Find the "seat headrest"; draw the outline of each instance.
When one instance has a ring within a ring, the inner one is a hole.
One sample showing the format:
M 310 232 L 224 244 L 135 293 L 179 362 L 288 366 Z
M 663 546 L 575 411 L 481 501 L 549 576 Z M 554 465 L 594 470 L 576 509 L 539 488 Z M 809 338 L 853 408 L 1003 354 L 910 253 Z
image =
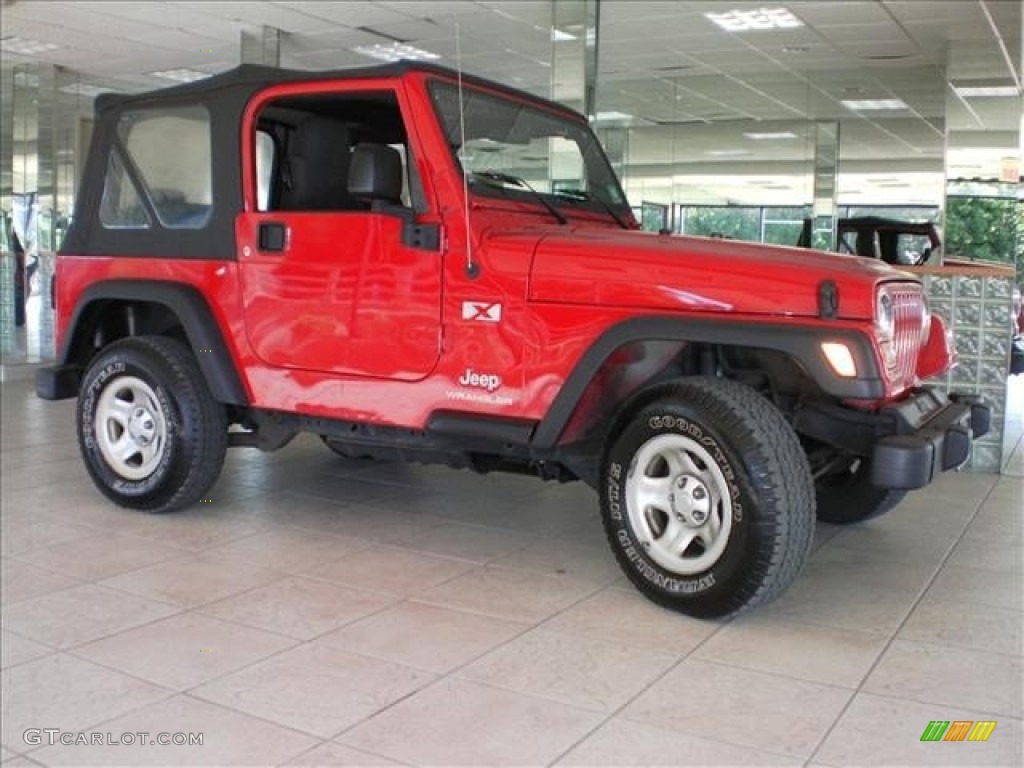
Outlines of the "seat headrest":
M 348 178 L 348 192 L 350 196 L 359 199 L 400 204 L 403 185 L 402 161 L 399 152 L 393 148 L 382 144 L 361 144 L 356 147 L 352 155 Z
M 347 208 L 350 201 L 346 191 L 350 157 L 349 132 L 346 125 L 340 121 L 319 116 L 311 116 L 296 126 L 289 145 L 288 171 L 291 181 L 291 188 L 282 195 L 282 207 L 291 210 L 335 210 Z

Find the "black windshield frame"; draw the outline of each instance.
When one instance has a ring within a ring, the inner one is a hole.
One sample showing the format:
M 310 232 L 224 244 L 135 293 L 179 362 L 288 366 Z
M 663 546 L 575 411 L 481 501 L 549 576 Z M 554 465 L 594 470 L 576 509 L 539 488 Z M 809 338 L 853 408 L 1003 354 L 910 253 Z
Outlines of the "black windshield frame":
M 582 191 L 593 197 L 599 197 L 623 219 L 632 221 L 632 212 L 619 180 L 596 136 L 584 120 L 509 96 L 464 84 L 462 91 L 467 142 L 476 139 L 491 139 L 505 132 L 504 139 L 517 127 L 523 133 L 515 143 L 522 143 L 522 138 L 558 137 L 576 143 L 585 172 L 586 188 Z M 446 79 L 431 78 L 426 85 L 438 122 L 456 168 L 465 174 L 460 155 L 462 125 L 459 112 L 459 85 Z M 498 188 L 485 184 L 471 184 L 473 194 L 491 198 L 503 198 L 537 205 L 537 195 L 541 195 L 553 204 L 570 212 L 575 208 L 608 217 L 608 211 L 597 201 L 560 194 L 558 190 L 533 192 L 515 187 Z M 531 132 L 530 127 L 540 129 L 546 126 L 555 130 Z M 477 114 L 488 115 L 486 123 L 476 119 Z M 524 123 L 520 118 L 525 114 L 530 119 Z M 489 108 L 483 113 L 479 113 L 481 106 Z M 472 181 L 473 168 L 468 173 Z

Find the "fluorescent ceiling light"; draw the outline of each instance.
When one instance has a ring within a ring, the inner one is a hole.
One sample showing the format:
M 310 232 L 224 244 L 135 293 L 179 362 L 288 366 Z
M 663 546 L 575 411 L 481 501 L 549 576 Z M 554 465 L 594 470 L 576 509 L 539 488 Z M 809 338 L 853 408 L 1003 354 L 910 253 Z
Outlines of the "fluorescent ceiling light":
M 577 36 L 566 31 L 553 27 L 550 29 L 550 38 L 552 42 L 559 42 L 576 40 Z
M 965 98 L 980 97 L 1014 97 L 1019 95 L 1017 87 L 1011 85 L 1007 86 L 953 86 L 958 95 Z
M 351 49 L 356 53 L 375 59 L 391 62 L 396 62 L 400 60 L 431 61 L 442 58 L 439 54 L 424 50 L 408 44 L 396 42 L 384 44 L 362 45 Z
M 796 134 L 790 131 L 784 131 L 782 132 L 750 132 L 744 133 L 744 136 L 753 140 L 785 140 L 798 138 Z
M 841 100 L 841 104 L 850 110 L 859 111 L 899 110 L 908 108 L 907 104 L 899 99 L 863 99 L 861 100 Z
M 56 44 L 28 39 L 15 36 L 7 36 L 0 39 L 0 50 L 5 52 L 26 55 L 34 55 L 54 50 L 60 47 Z
M 150 72 L 148 76 L 160 78 L 185 83 L 192 82 L 210 77 L 211 74 L 188 68 L 177 68 L 172 69 Z
M 617 111 L 607 111 L 603 112 L 597 112 L 594 118 L 595 122 L 627 121 L 633 119 L 633 115 Z
M 717 150 L 709 150 L 705 152 L 706 155 L 720 157 L 743 156 L 752 154 L 749 151 L 741 149 L 719 149 Z
M 751 10 L 738 9 L 722 13 L 704 13 L 705 17 L 720 27 L 731 32 L 735 32 L 780 29 L 790 29 L 803 26 L 803 22 L 784 7 L 762 8 Z

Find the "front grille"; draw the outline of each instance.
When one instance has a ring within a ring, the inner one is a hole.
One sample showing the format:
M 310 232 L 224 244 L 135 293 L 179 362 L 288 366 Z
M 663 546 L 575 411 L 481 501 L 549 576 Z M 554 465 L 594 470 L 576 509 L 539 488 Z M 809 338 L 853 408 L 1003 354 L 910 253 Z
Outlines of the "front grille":
M 895 365 L 889 369 L 890 379 L 899 388 L 914 386 L 916 382 L 917 361 L 924 337 L 923 323 L 925 308 L 921 286 L 906 284 L 888 287 L 886 291 L 892 301 L 895 323 L 894 343 L 895 347 Z

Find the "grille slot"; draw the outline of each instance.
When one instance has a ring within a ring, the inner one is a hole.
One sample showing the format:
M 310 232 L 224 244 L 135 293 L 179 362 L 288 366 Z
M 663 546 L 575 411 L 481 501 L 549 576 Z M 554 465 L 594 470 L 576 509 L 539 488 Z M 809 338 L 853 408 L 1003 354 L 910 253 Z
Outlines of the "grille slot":
M 894 342 L 895 348 L 895 366 L 889 369 L 890 380 L 900 388 L 910 387 L 916 384 L 916 370 L 918 356 L 923 338 L 924 301 L 921 288 L 916 286 L 900 285 L 902 286 L 886 288 L 886 292 L 892 300 L 895 324 Z

